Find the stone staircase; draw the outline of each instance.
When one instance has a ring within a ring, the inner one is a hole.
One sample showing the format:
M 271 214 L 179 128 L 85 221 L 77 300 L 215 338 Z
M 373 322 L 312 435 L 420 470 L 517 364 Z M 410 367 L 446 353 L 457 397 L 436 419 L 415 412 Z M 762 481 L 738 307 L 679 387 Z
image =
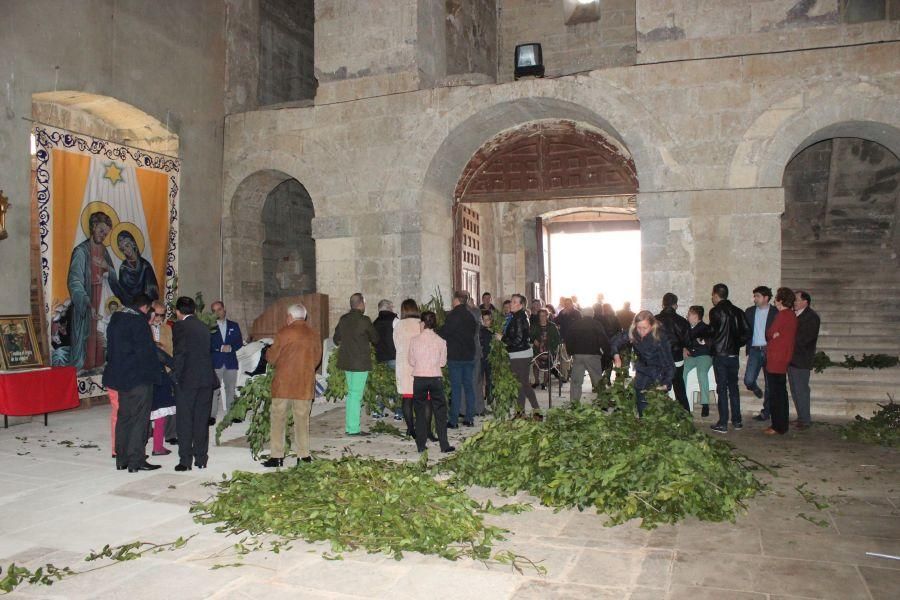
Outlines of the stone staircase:
M 817 349 L 825 352 L 835 361 L 844 361 L 844 355 L 885 354 L 896 356 L 900 353 L 900 267 L 895 249 L 887 242 L 874 242 L 849 236 L 843 240 L 794 240 L 786 230 L 783 241 L 782 264 L 782 284 L 793 289 L 805 289 L 811 294 L 813 307 L 822 319 Z M 859 414 L 867 417 L 891 396 L 900 402 L 900 368 L 879 370 L 832 367 L 811 377 L 813 415 L 852 416 Z

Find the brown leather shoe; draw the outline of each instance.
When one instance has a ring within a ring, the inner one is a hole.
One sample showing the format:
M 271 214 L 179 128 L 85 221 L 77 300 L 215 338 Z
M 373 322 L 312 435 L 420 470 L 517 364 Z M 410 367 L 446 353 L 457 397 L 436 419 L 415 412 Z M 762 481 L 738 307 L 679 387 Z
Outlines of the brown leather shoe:
M 763 433 L 767 435 L 774 435 L 778 433 L 774 428 L 770 427 L 763 430 Z

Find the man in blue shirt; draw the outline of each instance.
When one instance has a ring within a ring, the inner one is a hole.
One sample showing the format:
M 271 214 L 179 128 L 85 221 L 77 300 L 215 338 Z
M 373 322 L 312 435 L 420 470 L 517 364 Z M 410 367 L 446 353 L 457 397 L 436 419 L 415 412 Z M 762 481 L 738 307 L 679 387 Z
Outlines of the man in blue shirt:
M 210 348 L 215 371 L 220 383 L 220 387 L 215 390 L 209 424 L 215 424 L 219 406 L 221 402 L 220 398 L 221 383 L 225 385 L 226 413 L 230 410 L 234 402 L 238 368 L 237 352 L 243 345 L 242 335 L 238 323 L 226 319 L 226 310 L 222 301 L 215 301 L 210 307 L 217 317 L 216 325 L 211 329 Z M 235 419 L 235 423 L 243 420 Z
M 756 397 L 764 399 L 762 411 L 753 419 L 760 421 L 770 420 L 770 395 L 766 367 L 766 331 L 773 321 L 777 312 L 769 303 L 772 296 L 772 289 L 766 286 L 758 286 L 753 291 L 753 306 L 748 307 L 745 311 L 747 323 L 751 331 L 751 335 L 746 347 L 747 360 L 744 378 L 744 384 L 747 389 L 753 392 Z M 766 386 L 765 392 L 760 388 L 757 382 L 760 371 L 763 371 L 764 379 Z

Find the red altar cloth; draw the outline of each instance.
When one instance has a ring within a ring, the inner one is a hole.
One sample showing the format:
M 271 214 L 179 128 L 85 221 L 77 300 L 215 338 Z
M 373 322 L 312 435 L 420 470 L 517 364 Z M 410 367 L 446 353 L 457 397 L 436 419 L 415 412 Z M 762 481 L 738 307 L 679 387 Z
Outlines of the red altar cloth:
M 72 367 L 53 367 L 48 369 L 20 372 L 0 372 L 0 414 L 11 416 L 29 416 L 70 409 L 80 406 L 77 388 L 76 369 Z

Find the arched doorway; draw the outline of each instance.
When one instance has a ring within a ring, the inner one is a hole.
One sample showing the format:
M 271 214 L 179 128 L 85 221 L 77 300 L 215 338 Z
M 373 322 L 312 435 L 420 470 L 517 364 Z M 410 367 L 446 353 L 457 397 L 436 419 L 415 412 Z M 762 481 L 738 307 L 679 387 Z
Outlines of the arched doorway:
M 315 216 L 312 198 L 300 181 L 281 171 L 275 169 L 259 171 L 247 177 L 240 184 L 232 197 L 229 215 L 223 221 L 223 296 L 229 309 L 229 314 L 247 329 L 269 304 L 281 297 L 316 292 L 316 265 L 315 242 L 312 236 L 312 220 Z
M 265 228 L 263 246 L 263 287 L 264 305 L 268 306 L 281 297 L 308 294 L 316 291 L 316 267 L 315 242 L 312 236 L 312 220 L 315 214 L 312 201 L 306 189 L 295 179 L 288 179 L 277 186 L 268 195 L 263 206 L 262 219 Z
M 900 270 L 898 251 L 900 244 L 900 159 L 887 146 L 868 138 L 864 129 L 841 128 L 837 137 L 817 136 L 797 150 L 784 170 L 785 210 L 782 220 L 782 285 L 809 292 L 822 323 L 817 347 L 835 360 L 843 360 L 844 355 L 881 354 L 897 355 L 900 351 Z M 822 412 L 845 414 L 865 413 L 865 407 L 881 402 L 900 384 L 900 369 L 861 374 L 838 369 L 829 369 L 813 379 L 813 400 Z
M 531 298 L 549 299 L 552 283 L 549 260 L 551 242 L 549 217 L 591 208 L 579 218 L 582 223 L 602 220 L 603 209 L 623 209 L 633 220 L 638 182 L 634 161 L 623 144 L 603 130 L 575 121 L 554 119 L 529 122 L 503 132 L 484 142 L 467 163 L 456 187 L 453 206 L 454 234 L 452 259 L 454 285 L 476 294 L 486 290 L 501 296 L 518 291 Z

